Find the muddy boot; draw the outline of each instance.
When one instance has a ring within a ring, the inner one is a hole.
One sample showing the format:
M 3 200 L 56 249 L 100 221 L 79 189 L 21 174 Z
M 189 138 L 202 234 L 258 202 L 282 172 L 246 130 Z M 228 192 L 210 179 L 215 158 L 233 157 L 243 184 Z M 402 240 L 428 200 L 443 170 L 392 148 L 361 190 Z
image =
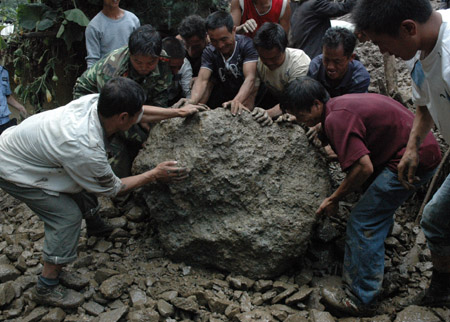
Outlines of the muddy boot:
M 337 316 L 342 317 L 346 316 L 365 317 L 371 317 L 376 314 L 377 306 L 376 304 L 363 304 L 358 301 L 355 296 L 352 296 L 346 293 L 346 291 L 340 288 L 330 287 L 331 288 L 325 287 L 321 289 L 321 301 L 329 311 Z
M 34 288 L 31 293 L 31 300 L 38 304 L 61 307 L 61 308 L 70 309 L 76 308 L 80 306 L 84 303 L 84 297 L 79 293 L 73 290 L 65 288 L 61 284 L 57 283 L 56 285 L 47 285 L 38 280 L 38 282 Z
M 106 221 L 100 217 L 98 213 L 91 216 L 85 216 L 86 225 L 87 231 L 87 235 L 89 236 L 104 237 L 109 236 L 114 229 L 114 227 L 112 226 Z
M 425 306 L 436 307 L 444 307 L 450 308 L 450 273 L 443 273 L 438 271 L 434 268 L 433 272 L 430 285 L 428 289 L 425 292 L 423 297 L 419 303 L 419 305 Z

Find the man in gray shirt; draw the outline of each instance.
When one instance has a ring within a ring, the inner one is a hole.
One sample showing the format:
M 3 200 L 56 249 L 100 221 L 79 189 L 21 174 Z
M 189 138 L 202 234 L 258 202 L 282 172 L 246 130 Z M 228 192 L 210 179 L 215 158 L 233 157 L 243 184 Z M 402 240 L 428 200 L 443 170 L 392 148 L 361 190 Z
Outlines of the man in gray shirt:
M 89 69 L 93 64 L 112 50 L 119 48 L 128 44 L 128 40 L 131 33 L 140 26 L 139 20 L 134 14 L 119 7 L 120 0 L 103 0 L 103 9 L 92 19 L 87 27 L 85 33 L 87 54 L 86 61 Z

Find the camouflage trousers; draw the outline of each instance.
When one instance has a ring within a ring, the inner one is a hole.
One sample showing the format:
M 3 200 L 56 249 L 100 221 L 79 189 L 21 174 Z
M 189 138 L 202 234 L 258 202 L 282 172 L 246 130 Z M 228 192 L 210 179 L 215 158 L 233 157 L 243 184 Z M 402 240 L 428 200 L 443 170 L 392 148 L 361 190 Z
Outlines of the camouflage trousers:
M 135 124 L 128 131 L 116 133 L 110 142 L 108 154 L 108 159 L 114 173 L 120 178 L 131 176 L 131 170 L 132 164 L 139 151 L 148 138 L 148 134 L 139 125 Z

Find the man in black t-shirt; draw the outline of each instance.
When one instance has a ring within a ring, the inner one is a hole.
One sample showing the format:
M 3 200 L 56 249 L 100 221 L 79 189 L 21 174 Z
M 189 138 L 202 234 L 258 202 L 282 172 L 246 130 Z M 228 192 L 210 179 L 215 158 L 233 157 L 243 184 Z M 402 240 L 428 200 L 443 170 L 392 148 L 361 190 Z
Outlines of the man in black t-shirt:
M 254 86 L 256 75 L 256 67 L 258 55 L 251 39 L 245 36 L 240 35 L 236 35 L 235 28 L 231 15 L 225 12 L 214 12 L 207 17 L 206 22 L 206 28 L 211 44 L 206 47 L 202 54 L 202 62 L 198 77 L 193 87 L 190 102 L 203 103 L 207 102 L 210 107 L 214 108 L 218 106 L 230 107 L 233 115 L 241 113 L 242 109 L 251 108 L 251 96 Z

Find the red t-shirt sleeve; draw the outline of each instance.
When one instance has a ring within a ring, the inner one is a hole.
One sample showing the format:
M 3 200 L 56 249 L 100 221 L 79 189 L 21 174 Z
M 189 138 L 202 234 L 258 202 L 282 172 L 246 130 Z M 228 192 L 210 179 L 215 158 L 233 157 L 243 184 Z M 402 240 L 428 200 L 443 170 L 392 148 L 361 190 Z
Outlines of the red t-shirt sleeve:
M 335 152 L 337 153 L 339 162 L 343 171 L 347 170 L 358 160 L 365 155 L 371 154 L 370 153 L 364 140 L 366 130 L 365 126 L 359 116 L 344 109 L 343 110 L 333 111 L 326 117 L 325 126 L 325 132 L 329 142 Z

